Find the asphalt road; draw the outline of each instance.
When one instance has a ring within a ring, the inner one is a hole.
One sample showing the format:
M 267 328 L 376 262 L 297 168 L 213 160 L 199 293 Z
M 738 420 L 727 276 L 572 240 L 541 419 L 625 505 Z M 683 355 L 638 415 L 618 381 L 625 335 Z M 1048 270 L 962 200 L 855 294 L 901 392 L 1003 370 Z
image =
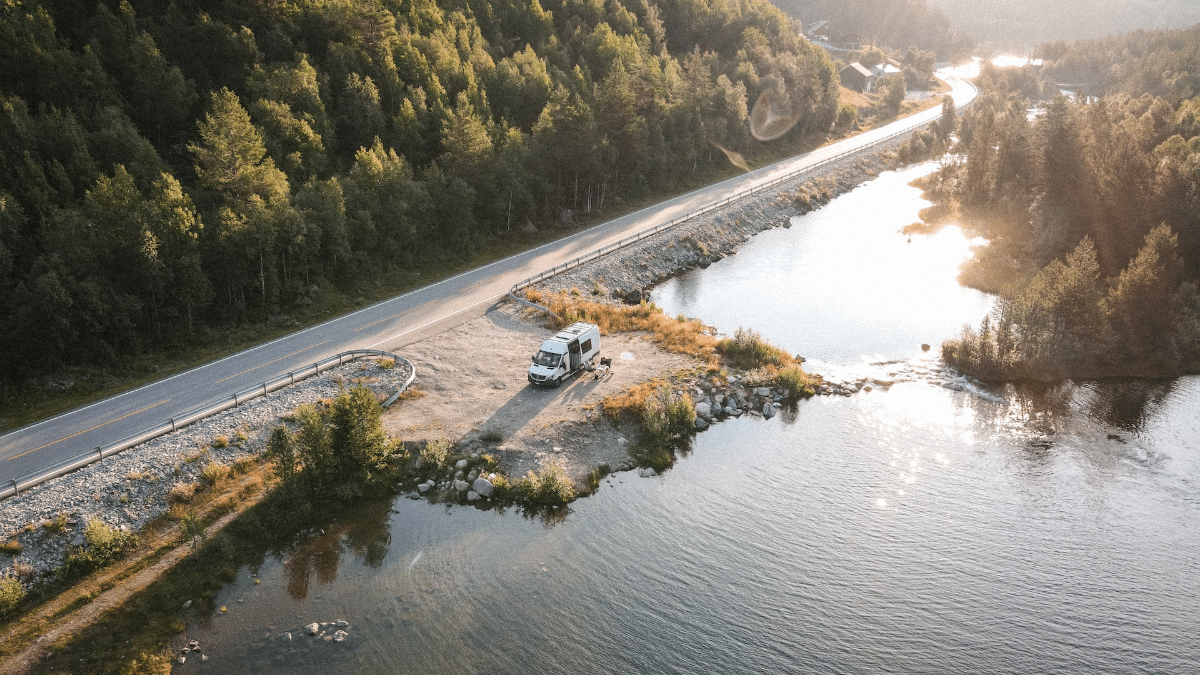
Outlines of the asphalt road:
M 231 397 L 234 393 L 353 348 L 370 348 L 403 353 L 403 347 L 475 318 L 505 295 L 513 284 L 658 224 L 671 221 L 749 189 L 915 127 L 926 125 L 940 114 L 939 106 L 889 125 L 657 204 L 526 252 L 475 269 L 196 368 L 28 426 L 0 436 L 0 486 L 52 467 L 92 449 L 160 424 L 187 411 Z M 954 102 L 961 106 L 973 100 L 977 91 L 968 83 L 952 80 Z

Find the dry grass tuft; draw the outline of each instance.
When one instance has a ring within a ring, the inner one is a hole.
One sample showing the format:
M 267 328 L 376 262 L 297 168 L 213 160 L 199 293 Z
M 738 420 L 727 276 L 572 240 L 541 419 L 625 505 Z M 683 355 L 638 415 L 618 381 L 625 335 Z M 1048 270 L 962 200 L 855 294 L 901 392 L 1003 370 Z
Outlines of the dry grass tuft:
M 652 303 L 633 306 L 583 300 L 563 294 L 546 296 L 530 291 L 563 319 L 555 327 L 560 328 L 581 320 L 597 324 L 603 333 L 609 334 L 619 332 L 645 332 L 650 334 L 654 342 L 667 351 L 691 356 L 704 361 L 714 361 L 717 341 L 706 326 L 698 320 L 682 317 L 670 318 Z

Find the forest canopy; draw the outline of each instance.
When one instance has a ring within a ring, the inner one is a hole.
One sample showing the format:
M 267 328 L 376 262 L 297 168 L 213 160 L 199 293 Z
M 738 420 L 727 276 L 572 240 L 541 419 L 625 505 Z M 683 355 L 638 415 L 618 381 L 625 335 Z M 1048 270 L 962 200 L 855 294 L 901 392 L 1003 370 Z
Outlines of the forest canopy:
M 1098 40 L 1041 49 L 1058 57 L 1041 68 L 1005 69 L 985 67 L 980 79 L 985 94 L 962 119 L 958 157 L 933 176 L 928 185 L 935 200 L 955 206 L 963 223 L 990 242 L 962 272 L 965 282 L 1003 294 L 986 323 L 943 346 L 947 361 L 981 377 L 1001 379 L 1113 376 L 1170 376 L 1200 370 L 1200 125 L 1200 93 L 1184 74 L 1197 72 L 1196 29 L 1148 34 L 1142 43 L 1128 35 L 1112 41 L 1127 45 L 1127 61 L 1105 52 L 1122 75 L 1105 82 L 1104 95 L 1070 97 L 1056 91 L 1062 64 L 1097 58 Z
M 328 288 L 349 289 L 405 270 L 421 259 L 456 260 L 515 236 L 523 228 L 557 222 L 688 185 L 726 162 L 720 147 L 748 154 L 747 103 L 766 89 L 789 97 L 801 120 L 778 144 L 788 148 L 825 135 L 838 112 L 838 77 L 827 55 L 798 36 L 798 25 L 763 0 L 300 0 L 201 2 L 2 0 L 0 9 L 0 224 L 0 386 L 9 386 L 68 365 L 116 363 L 135 354 L 189 345 L 214 326 L 236 326 L 300 307 Z

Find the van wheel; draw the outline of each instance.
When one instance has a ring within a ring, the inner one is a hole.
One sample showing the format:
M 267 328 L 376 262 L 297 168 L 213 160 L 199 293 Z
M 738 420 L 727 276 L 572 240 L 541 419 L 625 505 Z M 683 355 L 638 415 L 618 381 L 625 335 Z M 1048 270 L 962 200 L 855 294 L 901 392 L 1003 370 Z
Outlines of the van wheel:
M 559 388 L 562 384 L 563 378 L 560 376 L 553 381 L 553 385 L 551 385 L 555 388 Z

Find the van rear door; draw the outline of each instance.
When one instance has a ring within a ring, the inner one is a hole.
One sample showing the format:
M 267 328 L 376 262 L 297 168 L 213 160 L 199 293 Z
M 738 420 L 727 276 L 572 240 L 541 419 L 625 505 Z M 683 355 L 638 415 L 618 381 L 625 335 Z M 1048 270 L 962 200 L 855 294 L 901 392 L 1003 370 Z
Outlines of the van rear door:
M 571 341 L 568 345 L 569 367 L 567 372 L 573 372 L 580 367 L 582 359 L 582 354 L 580 348 L 580 343 L 578 339 Z

